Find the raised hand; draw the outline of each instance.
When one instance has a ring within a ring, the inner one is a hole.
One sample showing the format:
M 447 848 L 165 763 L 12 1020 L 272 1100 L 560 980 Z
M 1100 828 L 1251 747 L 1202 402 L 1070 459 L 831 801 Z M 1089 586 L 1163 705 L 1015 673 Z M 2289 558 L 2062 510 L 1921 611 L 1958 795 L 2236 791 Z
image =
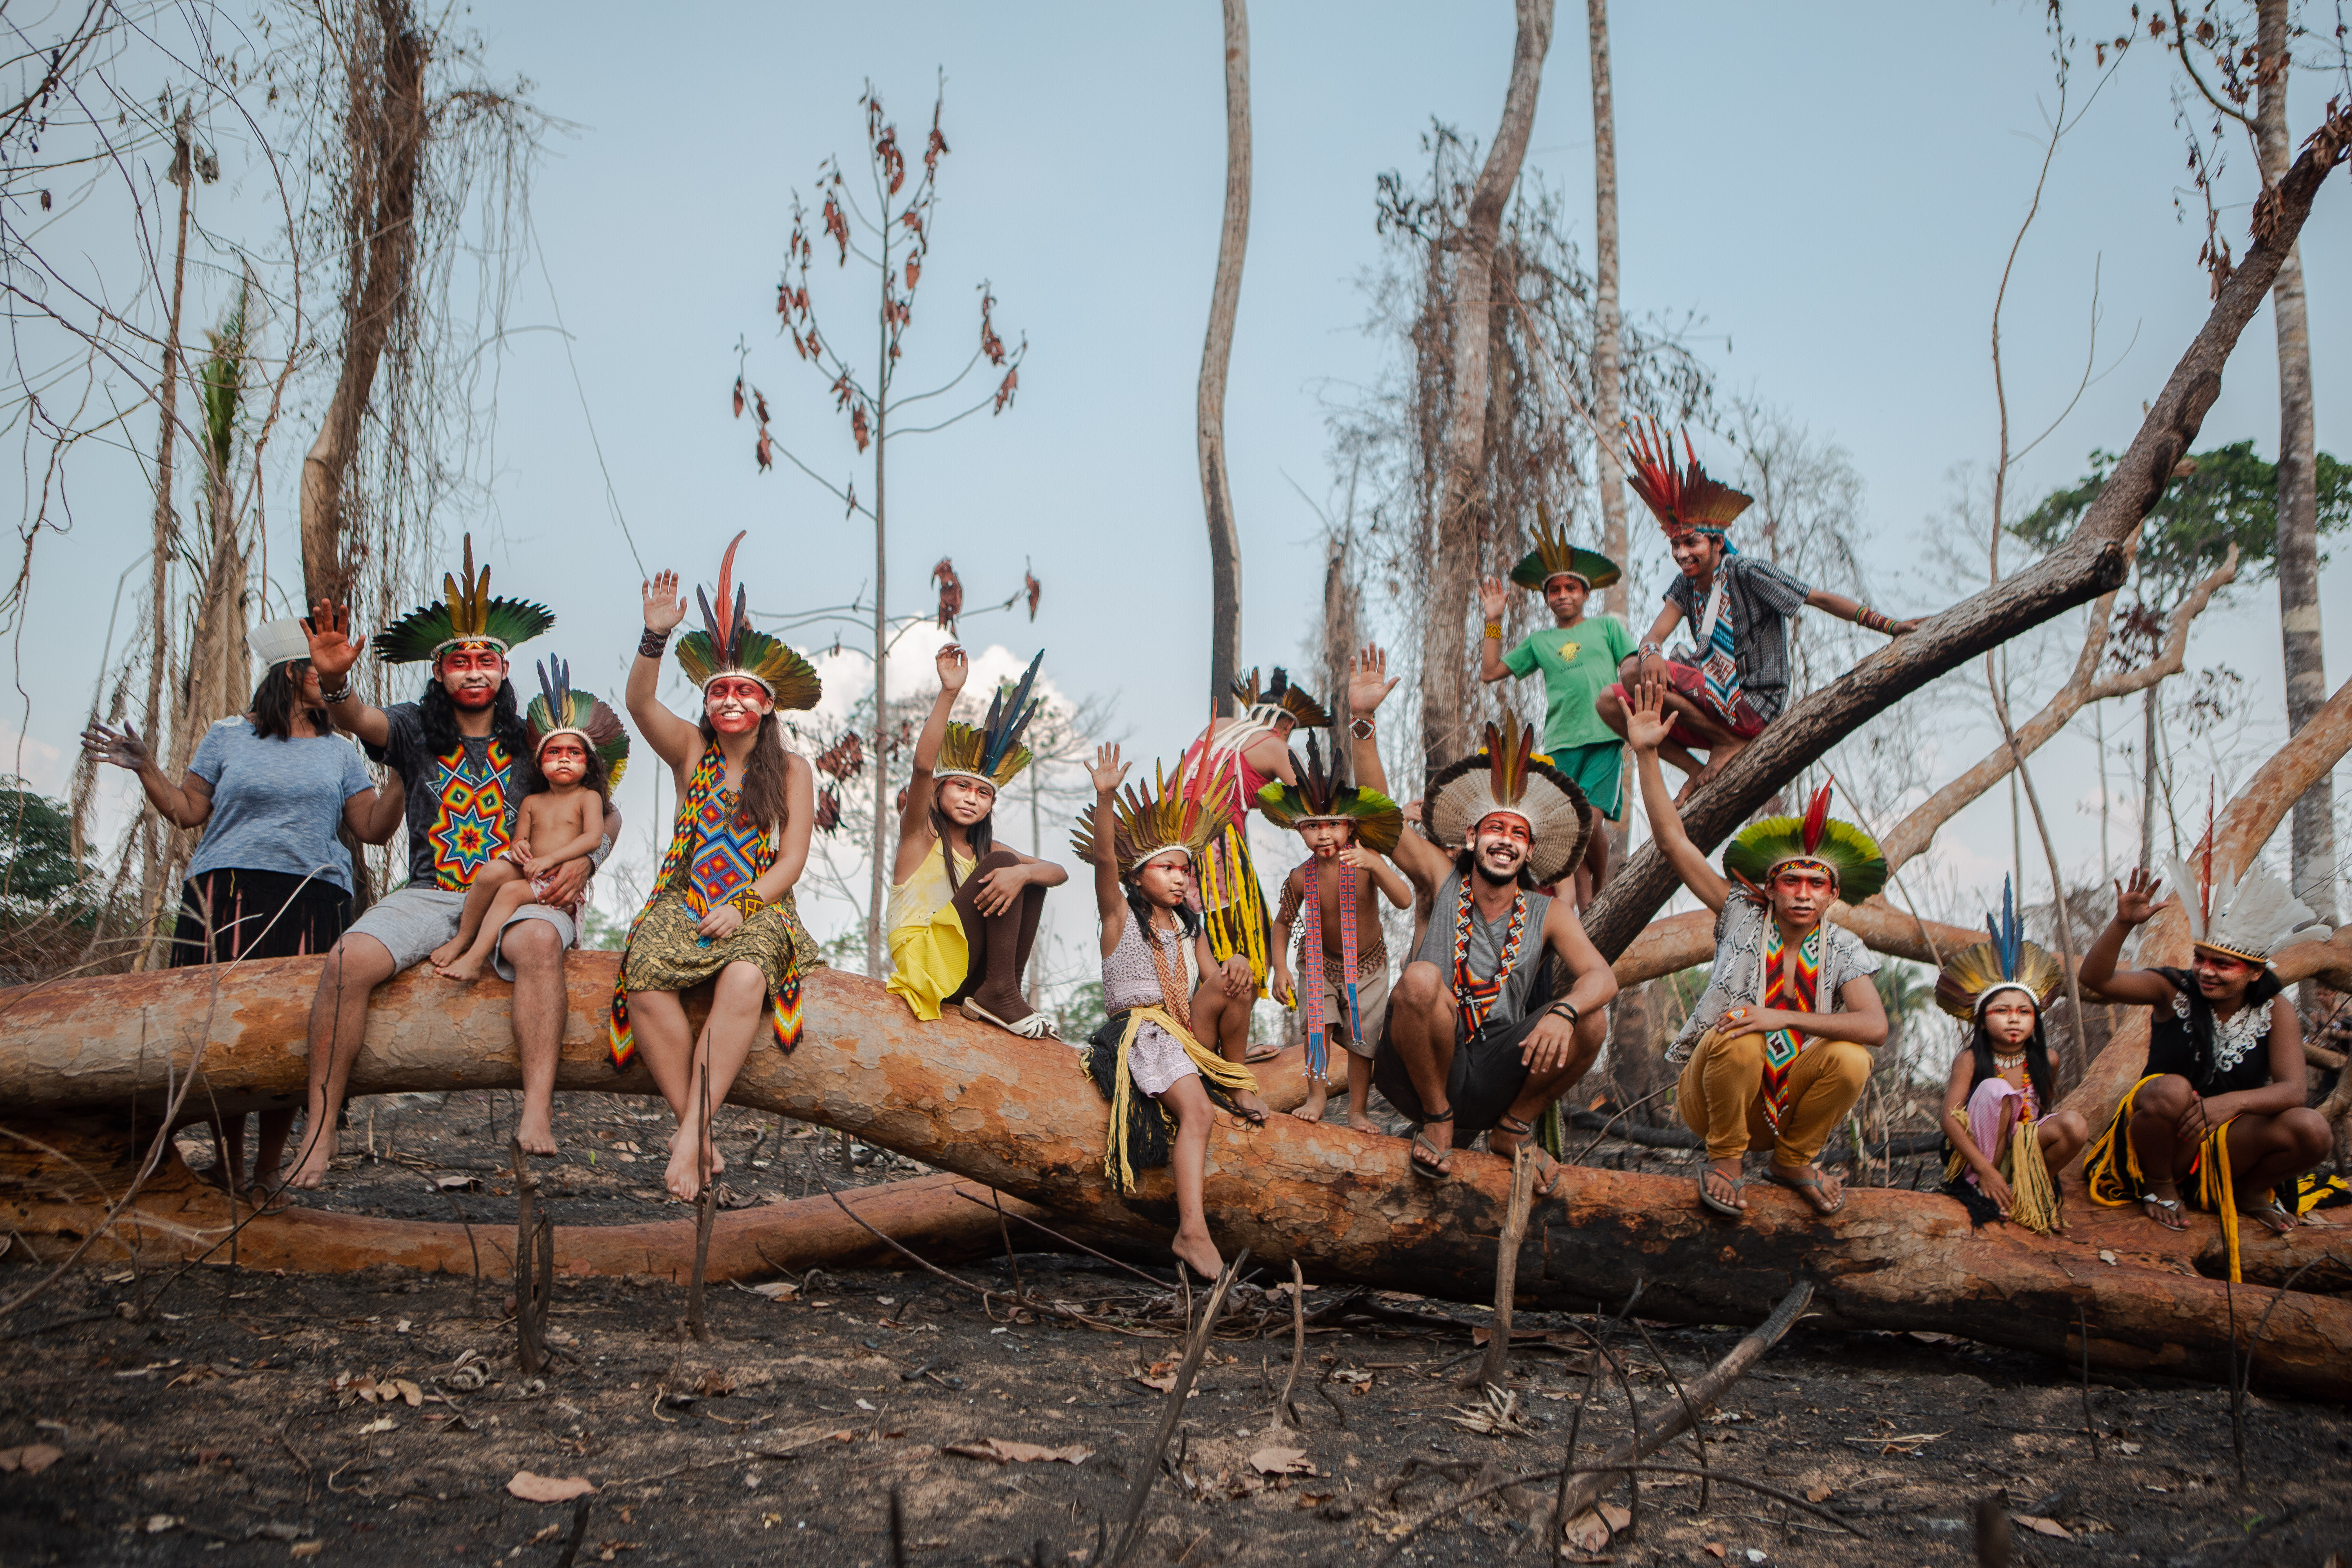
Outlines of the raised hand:
M 644 624 L 647 630 L 666 636 L 684 619 L 687 609 L 677 573 L 665 569 L 641 584 Z
M 355 640 L 350 637 L 350 608 L 322 601 L 314 606 L 312 616 L 300 623 L 310 647 L 310 662 L 322 686 L 338 687 L 356 662 L 366 640 L 363 637 Z
M 2160 879 L 2147 868 L 2136 868 L 2129 874 L 2127 880 L 2116 882 L 2117 900 L 2116 919 L 2127 926 L 2136 927 L 2144 923 L 2173 900 L 2156 897 L 2161 887 Z
M 958 644 L 950 643 L 941 647 L 935 658 L 935 668 L 942 691 L 951 695 L 960 692 L 966 683 L 969 674 L 969 660 L 964 649 Z
M 140 771 L 152 763 L 152 752 L 131 725 L 127 724 L 118 732 L 102 724 L 93 722 L 81 735 L 83 749 L 98 761 L 135 772 Z
M 1116 792 L 1128 770 L 1128 765 L 1120 761 L 1120 747 L 1115 742 L 1097 746 L 1094 761 L 1089 769 L 1089 775 L 1098 795 L 1110 795 Z
M 1479 580 L 1478 596 L 1481 608 L 1486 620 L 1492 622 L 1500 620 L 1508 605 L 1508 595 L 1501 579 L 1490 576 Z
M 1664 681 L 1654 676 L 1644 676 L 1635 693 L 1635 701 L 1628 715 L 1627 739 L 1638 751 L 1654 752 L 1665 742 L 1672 729 L 1672 721 L 1664 711 Z
M 1399 681 L 1386 676 L 1387 654 L 1376 643 L 1368 643 L 1356 658 L 1348 689 L 1349 709 L 1352 714 L 1361 716 L 1369 714 L 1378 708 Z

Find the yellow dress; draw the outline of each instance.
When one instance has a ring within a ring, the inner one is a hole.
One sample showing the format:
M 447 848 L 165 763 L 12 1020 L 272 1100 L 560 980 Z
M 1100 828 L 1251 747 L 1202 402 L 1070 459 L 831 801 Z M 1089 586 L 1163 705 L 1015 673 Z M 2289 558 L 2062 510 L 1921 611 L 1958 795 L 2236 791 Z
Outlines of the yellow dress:
M 969 946 L 947 877 L 944 841 L 937 840 L 907 880 L 893 887 L 886 912 L 893 969 L 886 989 L 905 1000 L 917 1019 L 929 1022 L 940 1016 L 942 1000 L 964 984 L 970 966 Z M 956 859 L 958 887 L 971 876 L 977 860 L 959 855 Z

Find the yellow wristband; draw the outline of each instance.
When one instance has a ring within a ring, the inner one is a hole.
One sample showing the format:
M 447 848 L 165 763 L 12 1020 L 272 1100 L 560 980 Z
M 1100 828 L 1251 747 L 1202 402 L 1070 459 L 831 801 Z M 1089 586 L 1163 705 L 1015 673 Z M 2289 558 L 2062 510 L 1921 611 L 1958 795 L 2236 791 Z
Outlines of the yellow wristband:
M 1484 627 L 1484 637 L 1499 641 L 1503 635 L 1503 626 L 1499 621 L 1488 621 Z

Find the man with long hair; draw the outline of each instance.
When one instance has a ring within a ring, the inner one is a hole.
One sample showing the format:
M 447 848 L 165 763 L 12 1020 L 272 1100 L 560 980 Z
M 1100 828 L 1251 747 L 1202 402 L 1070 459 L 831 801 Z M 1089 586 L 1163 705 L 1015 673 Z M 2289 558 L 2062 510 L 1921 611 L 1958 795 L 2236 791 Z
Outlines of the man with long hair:
M 1535 1135 L 1537 1121 L 1590 1068 L 1605 1034 L 1605 1008 L 1618 993 L 1613 973 L 1586 935 L 1570 903 L 1535 891 L 1554 882 L 1582 856 L 1590 822 L 1586 800 L 1575 783 L 1533 754 L 1535 735 L 1507 716 L 1502 728 L 1488 724 L 1484 750 L 1440 770 L 1431 780 L 1423 815 L 1429 838 L 1405 832 L 1391 857 L 1432 908 L 1426 933 L 1391 995 L 1386 1032 L 1373 1063 L 1373 1082 L 1392 1106 L 1416 1123 L 1411 1157 L 1416 1173 L 1441 1181 L 1452 1175 L 1453 1151 L 1486 1130 L 1489 1152 L 1508 1157 Z M 1357 659 L 1349 689 L 1355 776 L 1365 790 L 1387 793 L 1372 714 L 1392 687 L 1382 649 L 1370 645 Z M 1539 1165 L 1538 1193 L 1549 1196 L 1559 1171 L 1550 1153 L 1529 1144 Z M 1554 979 L 1554 964 L 1564 965 L 1572 983 L 1562 994 Z
M 353 734 L 400 778 L 405 797 L 409 883 L 373 903 L 331 950 L 310 1013 L 308 1121 L 290 1185 L 311 1190 L 321 1185 L 337 1146 L 335 1131 L 374 987 L 423 960 L 457 932 L 467 888 L 512 839 L 528 742 L 508 674 L 509 649 L 551 626 L 553 616 L 540 605 L 488 595 L 488 572 L 475 573 L 468 536 L 463 576 L 446 602 L 425 606 L 376 635 L 376 652 L 383 664 L 430 662 L 431 680 L 417 700 L 379 709 L 356 698 L 349 677 L 367 640 L 351 637 L 348 607 L 321 601 L 305 626 L 326 711 L 337 727 Z M 599 850 L 562 865 L 543 905 L 530 906 L 501 941 L 492 961 L 501 977 L 513 980 L 512 1023 L 525 1089 L 516 1137 L 529 1153 L 552 1155 L 551 1096 L 566 1004 L 562 968 L 570 931 L 551 918 L 572 901 L 621 832 L 619 813 L 608 809 Z

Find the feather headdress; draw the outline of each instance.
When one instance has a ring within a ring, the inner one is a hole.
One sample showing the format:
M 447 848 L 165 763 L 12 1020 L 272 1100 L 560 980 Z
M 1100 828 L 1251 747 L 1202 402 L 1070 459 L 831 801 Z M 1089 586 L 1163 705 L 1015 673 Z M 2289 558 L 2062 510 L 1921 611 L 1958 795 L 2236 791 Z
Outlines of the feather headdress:
M 1246 676 L 1235 679 L 1231 690 L 1244 710 L 1244 716 L 1268 725 L 1286 716 L 1300 729 L 1329 728 L 1333 721 L 1328 711 L 1307 692 L 1291 684 L 1284 668 L 1275 668 L 1270 682 L 1261 690 L 1258 670 L 1254 667 Z
M 1653 419 L 1646 431 L 1637 426 L 1630 430 L 1626 463 L 1628 481 L 1672 538 L 1692 530 L 1719 534 L 1752 503 L 1752 498 L 1708 477 L 1697 460 L 1686 429 L 1681 432 L 1688 463 L 1679 468 L 1672 458 L 1671 443 Z
M 525 718 L 532 758 L 536 761 L 546 743 L 559 734 L 575 734 L 605 763 L 607 789 L 619 784 L 630 752 L 630 738 L 616 713 L 593 693 L 571 687 L 569 665 L 553 657 L 535 666 L 541 693 L 528 704 Z
M 822 682 L 808 661 L 781 639 L 751 628 L 748 615 L 748 591 L 734 583 L 731 572 L 735 552 L 749 531 L 742 531 L 727 546 L 717 584 L 717 613 L 710 599 L 698 587 L 697 597 L 707 628 L 681 637 L 675 654 L 683 671 L 702 689 L 720 677 L 748 678 L 760 683 L 779 710 L 796 710 L 814 707 L 822 696 Z
M 282 664 L 309 659 L 310 656 L 310 643 L 301 620 L 291 617 L 260 622 L 246 634 L 248 652 L 261 675 Z
M 1318 742 L 1311 734 L 1307 742 L 1307 761 L 1297 785 L 1273 781 L 1262 786 L 1255 800 L 1263 815 L 1277 827 L 1295 830 L 1313 822 L 1344 822 L 1353 825 L 1357 842 L 1381 855 L 1393 851 L 1402 835 L 1404 821 L 1401 808 L 1385 795 L 1342 783 L 1334 772 L 1325 771 Z
M 1528 868 L 1538 885 L 1549 886 L 1583 855 L 1590 830 L 1586 798 L 1580 787 L 1535 748 L 1536 731 L 1521 726 L 1515 714 L 1506 710 L 1501 726 L 1486 724 L 1483 749 L 1442 769 L 1431 778 L 1427 793 L 1427 820 L 1435 841 L 1446 847 L 1467 847 L 1480 822 L 1498 812 L 1517 816 L 1528 824 L 1532 841 Z
M 469 533 L 464 538 L 463 579 L 445 574 L 445 595 L 440 602 L 417 609 L 378 634 L 374 640 L 378 657 L 387 664 L 431 661 L 451 647 L 478 643 L 492 646 L 502 655 L 551 626 L 556 617 L 544 606 L 531 602 L 489 596 L 490 572 L 486 563 L 476 576 Z
M 1221 783 L 1200 791 L 1187 791 L 1156 764 L 1154 787 L 1148 793 L 1136 784 L 1128 785 L 1123 796 L 1114 801 L 1115 842 L 1112 848 L 1119 877 L 1129 879 L 1142 864 L 1171 851 L 1181 851 L 1197 867 L 1224 824 L 1229 785 Z M 1077 819 L 1071 840 L 1074 854 L 1083 863 L 1097 861 L 1094 813 L 1088 811 Z
M 982 726 L 949 722 L 934 773 L 935 779 L 960 777 L 978 780 L 1000 791 L 1033 762 L 1033 753 L 1018 742 L 1043 701 L 1030 696 L 1043 656 L 1041 648 L 1016 686 L 999 688 Z
M 1565 574 L 1578 577 L 1591 589 L 1604 588 L 1618 582 L 1622 573 L 1617 564 L 1599 553 L 1571 544 L 1554 528 L 1548 505 L 1538 500 L 1538 524 L 1534 536 L 1536 548 L 1522 559 L 1509 574 L 1515 584 L 1540 592 L 1553 577 Z
M 1960 951 L 1944 963 L 1934 991 L 1937 1005 L 1953 1016 L 1973 1023 L 1994 995 L 2010 989 L 2026 992 L 2038 1010 L 2045 1007 L 2064 978 L 2059 961 L 2039 945 L 2025 939 L 2015 908 L 2011 882 L 2005 877 L 2001 910 L 1987 917 L 1990 940 Z
M 1842 901 L 1857 904 L 1879 891 L 1886 883 L 1890 869 L 1877 843 L 1857 826 L 1828 816 L 1831 787 L 1824 784 L 1813 797 L 1804 817 L 1786 816 L 1765 819 L 1754 824 L 1734 837 L 1725 847 L 1722 865 L 1734 879 L 1757 889 L 1765 888 L 1780 867 L 1800 861 L 1820 864 L 1830 870 Z
M 2280 879 L 2257 864 L 2233 878 L 2224 869 L 2217 873 L 2213 862 L 2212 834 L 2210 828 L 2193 868 L 2174 856 L 2167 858 L 2167 872 L 2182 903 L 2194 947 L 2264 967 L 2281 949 L 2305 942 L 2327 940 L 2331 931 Z

